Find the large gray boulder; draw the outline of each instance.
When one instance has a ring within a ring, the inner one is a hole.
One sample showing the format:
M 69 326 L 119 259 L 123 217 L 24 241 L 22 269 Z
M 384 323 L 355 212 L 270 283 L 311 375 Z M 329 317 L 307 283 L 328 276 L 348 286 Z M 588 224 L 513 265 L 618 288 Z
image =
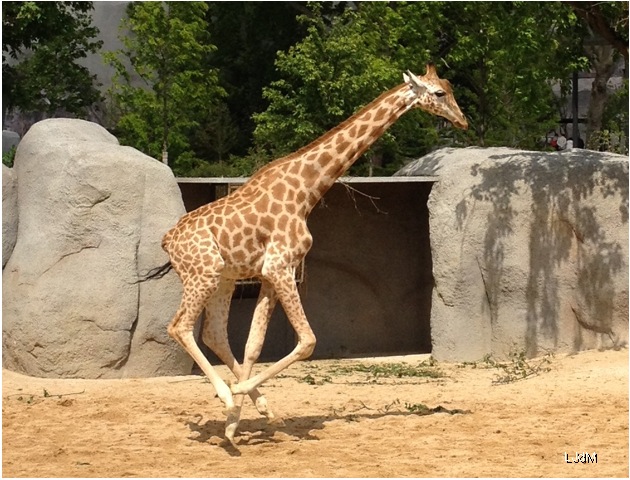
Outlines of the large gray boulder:
M 110 378 L 189 374 L 193 362 L 167 335 L 166 327 L 177 309 L 181 295 L 180 282 L 173 273 L 161 280 L 134 284 L 140 275 L 168 260 L 160 245 L 162 236 L 185 211 L 177 184 L 169 168 L 132 148 L 120 146 L 115 138 L 99 125 L 79 120 L 52 119 L 36 123 L 20 142 L 15 160 L 18 188 L 19 229 L 15 247 L 3 273 L 3 363 L 6 368 L 31 375 L 46 377 Z
M 17 199 L 17 180 L 12 168 L 10 168 L 3 164 L 2 167 L 2 267 L 4 268 L 14 248 L 17 237 L 18 222 Z
M 510 352 L 523 352 L 532 357 L 550 351 L 570 352 L 578 350 L 622 346 L 628 342 L 628 157 L 577 149 L 561 153 L 528 152 L 503 148 L 449 148 L 436 151 L 408 165 L 398 175 L 437 175 L 439 179 L 432 189 L 429 200 L 431 244 L 435 285 L 432 299 L 431 324 L 433 355 L 440 360 L 463 361 L 477 360 L 490 353 L 502 356 Z

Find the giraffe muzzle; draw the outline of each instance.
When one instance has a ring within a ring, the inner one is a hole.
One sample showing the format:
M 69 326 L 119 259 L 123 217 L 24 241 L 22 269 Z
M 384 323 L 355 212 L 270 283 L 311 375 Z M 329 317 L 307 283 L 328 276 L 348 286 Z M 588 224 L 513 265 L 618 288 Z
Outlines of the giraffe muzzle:
M 461 120 L 454 121 L 452 122 L 455 127 L 463 130 L 467 130 L 469 125 L 465 117 L 464 118 L 463 116 Z

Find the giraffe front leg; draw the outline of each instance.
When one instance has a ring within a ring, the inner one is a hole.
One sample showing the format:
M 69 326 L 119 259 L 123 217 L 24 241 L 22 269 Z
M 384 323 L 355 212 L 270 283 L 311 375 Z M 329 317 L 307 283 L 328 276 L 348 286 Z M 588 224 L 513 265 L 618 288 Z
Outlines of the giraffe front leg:
M 245 349 L 241 375 L 239 377 L 239 383 L 247 381 L 251 375 L 252 370 L 261 353 L 270 319 L 276 304 L 277 298 L 273 287 L 267 280 L 262 280 L 260 292 L 258 297 L 248 338 Z M 266 399 L 263 395 L 259 394 L 254 398 L 251 394 L 259 391 L 253 388 L 249 393 L 256 406 L 257 410 L 268 418 L 269 423 L 277 423 L 283 421 L 274 415 L 269 407 Z
M 263 382 L 276 375 L 295 362 L 309 357 L 314 349 L 316 340 L 304 313 L 293 274 L 293 270 L 289 268 L 267 271 L 266 278 L 273 287 L 284 309 L 286 314 L 298 337 L 298 343 L 292 352 L 265 370 L 243 382 L 231 386 L 232 394 L 237 395 L 247 393 L 260 386 Z

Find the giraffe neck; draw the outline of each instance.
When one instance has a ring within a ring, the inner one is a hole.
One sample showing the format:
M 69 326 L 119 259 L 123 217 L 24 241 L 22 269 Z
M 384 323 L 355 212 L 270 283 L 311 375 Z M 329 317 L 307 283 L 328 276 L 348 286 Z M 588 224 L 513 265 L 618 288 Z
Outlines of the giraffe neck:
M 291 189 L 295 189 L 296 200 L 306 217 L 312 209 L 340 176 L 344 174 L 349 168 L 400 116 L 410 108 L 407 84 L 403 84 L 383 94 L 342 123 L 308 145 L 285 157 L 277 160 L 261 170 L 260 175 L 266 171 L 287 184 Z M 252 180 L 259 176 L 255 175 Z

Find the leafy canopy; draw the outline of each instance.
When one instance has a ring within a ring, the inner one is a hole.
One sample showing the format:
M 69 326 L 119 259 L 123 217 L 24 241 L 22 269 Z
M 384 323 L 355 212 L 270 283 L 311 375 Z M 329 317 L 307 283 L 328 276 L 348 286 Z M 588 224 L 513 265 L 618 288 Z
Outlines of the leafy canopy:
M 128 18 L 123 21 L 122 28 L 127 28 L 131 34 L 121 37 L 125 49 L 105 55 L 107 59 L 117 72 L 110 92 L 115 114 L 115 130 L 122 143 L 132 145 L 150 156 L 166 159 L 170 157 L 173 170 L 180 175 L 191 169 L 198 161 L 191 146 L 196 132 L 224 94 L 224 90 L 218 85 L 218 71 L 210 66 L 210 55 L 216 48 L 209 42 L 208 27 L 205 17 L 208 6 L 205 2 L 133 2 L 128 9 Z
M 105 54 L 116 73 L 110 93 L 110 125 L 121 141 L 157 158 L 168 158 L 177 175 L 204 174 L 247 174 L 262 163 L 299 148 L 340 123 L 383 92 L 402 82 L 401 73 L 409 69 L 423 75 L 426 62 L 436 62 L 439 75 L 454 84 L 455 96 L 471 127 L 466 133 L 452 128 L 444 121 L 417 110 L 405 114 L 364 156 L 351 173 L 390 174 L 406 159 L 420 156 L 441 145 L 500 145 L 533 149 L 544 148 L 539 139 L 558 122 L 564 101 L 555 97 L 550 86 L 560 84 L 562 96 L 569 94 L 571 73 L 589 68 L 581 43 L 595 33 L 609 40 L 627 61 L 628 2 L 245 2 L 132 2 L 122 26 L 123 49 Z M 97 32 L 90 22 L 91 2 L 3 2 L 3 95 L 9 108 L 50 112 L 62 109 L 80 115 L 99 98 L 92 76 L 75 61 L 99 48 L 100 43 L 92 40 Z M 608 99 L 601 126 L 611 133 L 627 131 L 627 84 Z
M 95 86 L 96 78 L 84 67 L 78 64 L 77 60 L 97 51 L 103 42 L 93 40 L 99 30 L 91 24 L 92 2 L 10 2 L 2 2 L 3 42 L 2 81 L 4 108 L 10 110 L 17 108 L 26 112 L 31 111 L 53 113 L 60 109 L 76 115 L 84 115 L 89 107 L 101 98 Z
M 409 62 L 409 50 L 400 47 L 409 35 L 405 13 L 406 8 L 391 8 L 387 3 L 361 3 L 359 10 L 347 9 L 340 14 L 330 17 L 322 15 L 320 5 L 312 5 L 312 15 L 300 17 L 307 26 L 307 36 L 287 51 L 278 53 L 276 67 L 283 77 L 263 89 L 263 97 L 269 101 L 269 108 L 254 117 L 257 126 L 254 133 L 256 144 L 276 156 L 287 153 L 307 143 L 347 118 L 362 106 L 402 81 L 402 72 L 410 68 L 422 74 L 429 56 L 427 50 L 415 49 L 413 61 Z M 422 128 L 434 124 L 434 119 L 413 114 L 402 120 L 382 137 L 368 155 L 373 165 L 380 166 L 394 160 L 397 154 L 403 151 L 413 152 L 419 139 L 410 139 L 418 130 L 409 130 L 409 122 L 413 119 Z M 433 134 L 431 140 L 437 140 Z
M 308 25 L 307 36 L 287 51 L 278 53 L 276 67 L 282 76 L 262 91 L 269 104 L 267 110 L 255 115 L 255 144 L 276 156 L 287 153 L 307 143 L 334 126 L 384 91 L 401 82 L 401 73 L 409 69 L 423 75 L 425 62 L 434 61 L 441 76 L 453 82 L 458 103 L 469 119 L 472 128 L 466 134 L 446 128 L 443 121 L 416 110 L 402 117 L 367 154 L 373 165 L 386 167 L 380 173 L 393 169 L 406 157 L 419 156 L 442 144 L 504 145 L 525 148 L 536 148 L 548 125 L 557 124 L 558 102 L 551 89 L 552 82 L 571 77 L 569 73 L 586 62 L 575 46 L 576 17 L 566 5 L 558 16 L 557 4 L 517 2 L 362 2 L 336 16 L 322 15 L 320 4 L 311 4 L 312 14 L 301 18 Z
M 556 3 L 530 2 L 473 2 L 449 3 L 442 6 L 445 18 L 457 18 L 456 27 L 448 30 L 444 24 L 441 49 L 443 61 L 455 71 L 458 100 L 469 118 L 471 126 L 471 142 L 483 146 L 502 145 L 521 148 L 537 148 L 537 139 L 558 122 L 560 101 L 553 95 L 551 85 L 569 79 L 573 71 L 586 66 L 586 59 L 581 55 L 576 26 L 577 20 L 569 7 Z

